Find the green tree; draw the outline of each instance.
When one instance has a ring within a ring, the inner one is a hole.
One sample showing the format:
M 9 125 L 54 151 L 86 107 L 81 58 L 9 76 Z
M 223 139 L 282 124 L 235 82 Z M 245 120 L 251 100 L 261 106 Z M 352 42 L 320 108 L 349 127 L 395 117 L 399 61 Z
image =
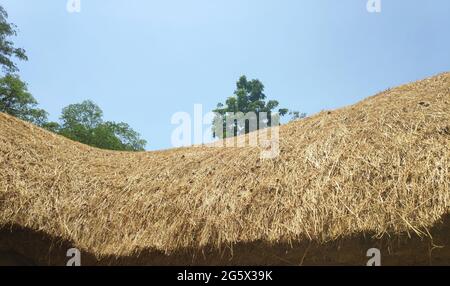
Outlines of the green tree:
M 74 127 L 80 126 L 88 130 L 94 128 L 103 122 L 103 112 L 98 105 L 88 99 L 79 104 L 72 104 L 64 108 L 63 108 L 61 117 L 60 118 L 62 121 L 62 128 L 65 129 L 76 128 Z
M 13 24 L 8 22 L 8 15 L 4 8 L 0 5 L 0 65 L 2 66 L 2 70 L 6 73 L 13 73 L 18 71 L 18 69 L 12 58 L 15 57 L 21 60 L 28 60 L 24 49 L 15 47 L 12 41 L 9 40 L 10 37 L 17 35 L 16 26 Z
M 266 103 L 266 96 L 264 93 L 264 86 L 258 79 L 247 80 L 246 76 L 241 76 L 236 84 L 236 89 L 233 96 L 227 98 L 225 104 L 219 103 L 214 111 L 221 116 L 215 118 L 213 123 L 217 123 L 217 120 L 222 120 L 223 126 L 223 132 L 222 137 L 226 137 L 226 134 L 232 132 L 234 136 L 245 133 L 250 131 L 248 120 L 243 123 L 236 119 L 234 121 L 234 125 L 230 126 L 226 126 L 226 121 L 227 113 L 231 113 L 235 114 L 241 112 L 244 114 L 251 112 L 255 113 L 258 120 L 256 128 L 258 129 L 262 128 L 259 121 L 261 112 L 267 113 L 267 126 L 271 126 L 271 118 L 274 111 L 279 106 L 279 102 L 275 100 L 268 100 Z M 284 108 L 277 109 L 277 111 L 280 116 L 284 116 L 288 113 L 288 109 Z M 220 136 L 214 132 L 214 137 Z
M 301 113 L 298 111 L 289 111 L 289 115 L 291 116 L 291 120 L 289 121 L 294 121 L 305 118 L 308 115 L 305 113 Z
M 29 121 L 37 125 L 42 126 L 47 122 L 47 112 L 42 109 L 37 108 L 37 102 L 33 96 L 28 91 L 26 83 L 20 80 L 19 76 L 11 74 L 8 74 L 0 79 L 0 112 L 4 112 L 24 120 Z
M 1 70 L 4 74 L 0 79 L 0 112 L 4 112 L 35 124 L 53 132 L 58 133 L 71 139 L 96 147 L 115 150 L 127 150 L 131 151 L 144 150 L 146 144 L 145 140 L 141 139 L 139 133 L 135 132 L 127 123 L 103 122 L 103 112 L 97 105 L 90 101 L 85 101 L 80 104 L 73 104 L 64 108 L 60 119 L 63 123 L 51 122 L 47 121 L 47 112 L 42 109 L 37 108 L 38 103 L 28 90 L 26 83 L 21 80 L 19 76 L 14 73 L 20 71 L 12 59 L 28 60 L 24 49 L 16 48 L 10 38 L 17 35 L 17 27 L 13 24 L 8 22 L 8 15 L 4 8 L 0 4 L 0 62 Z
M 147 143 L 146 140 L 140 138 L 140 134 L 131 128 L 127 123 L 120 122 L 118 123 L 109 121 L 104 124 L 108 129 L 112 131 L 116 138 L 118 138 L 122 145 L 121 146 L 124 150 L 135 151 L 143 151 Z
M 60 127 L 59 123 L 55 122 L 46 122 L 40 126 L 50 131 L 55 133 L 59 133 L 60 131 Z
M 99 106 L 91 101 L 87 100 L 77 104 L 72 104 L 64 108 L 62 112 L 60 126 L 49 126 L 49 129 L 52 128 L 62 135 L 73 140 L 92 146 L 104 149 L 130 151 L 143 151 L 147 142 L 140 138 L 140 134 L 135 131 L 127 124 L 122 122 L 118 123 L 109 121 L 103 122 L 103 113 Z
M 19 76 L 13 73 L 18 72 L 18 66 L 14 63 L 13 58 L 21 60 L 28 60 L 24 50 L 15 47 L 13 42 L 9 38 L 17 35 L 16 26 L 8 21 L 8 15 L 4 8 L 0 5 L 0 63 L 1 69 L 4 74 L 0 79 L 0 111 L 17 117 L 23 120 L 29 121 L 40 126 L 44 126 L 47 122 L 47 112 L 42 109 L 37 108 L 38 103 L 32 95 L 28 91 L 26 83 L 21 80 Z

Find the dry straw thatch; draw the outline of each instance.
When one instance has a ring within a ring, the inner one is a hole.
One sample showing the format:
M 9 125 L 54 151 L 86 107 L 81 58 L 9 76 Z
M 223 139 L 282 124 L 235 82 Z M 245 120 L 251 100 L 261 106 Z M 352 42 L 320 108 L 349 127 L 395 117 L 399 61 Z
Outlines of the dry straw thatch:
M 428 230 L 450 212 L 450 72 L 386 91 L 349 107 L 319 114 L 282 126 L 280 132 L 280 157 L 261 161 L 259 147 L 229 148 L 194 147 L 152 152 L 133 153 L 99 150 L 69 140 L 4 114 L 0 114 L 0 225 L 4 230 L 21 228 L 70 243 L 95 257 L 130 257 L 150 250 L 169 255 L 185 249 L 223 249 L 234 245 L 255 243 L 272 244 L 292 244 L 310 241 L 321 244 L 342 240 L 356 234 L 369 234 L 378 238 L 403 234 L 422 237 L 431 236 Z

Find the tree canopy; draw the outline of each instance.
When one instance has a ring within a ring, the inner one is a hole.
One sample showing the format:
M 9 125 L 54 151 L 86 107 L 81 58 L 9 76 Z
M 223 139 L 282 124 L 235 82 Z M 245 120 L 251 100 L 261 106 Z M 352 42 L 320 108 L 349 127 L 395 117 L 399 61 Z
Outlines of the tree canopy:
M 47 112 L 37 107 L 38 103 L 32 95 L 28 91 L 26 83 L 20 80 L 19 76 L 12 74 L 8 74 L 0 78 L 0 112 L 4 112 L 19 118 L 33 123 L 39 126 L 43 126 L 47 120 Z
M 21 60 L 28 60 L 24 49 L 15 47 L 13 42 L 9 40 L 9 37 L 16 36 L 17 34 L 16 26 L 13 24 L 8 22 L 8 15 L 4 8 L 0 5 L 0 64 L 4 73 L 13 73 L 18 71 L 18 68 L 12 59 L 15 57 Z
M 262 128 L 259 120 L 260 119 L 260 113 L 264 112 L 267 113 L 267 126 L 271 126 L 271 122 L 272 114 L 279 105 L 279 102 L 275 100 L 268 100 L 266 103 L 266 96 L 264 92 L 264 85 L 259 80 L 255 79 L 249 81 L 245 75 L 242 75 L 236 83 L 236 89 L 233 96 L 228 97 L 224 103 L 217 103 L 217 108 L 214 110 L 221 118 L 216 117 L 213 122 L 216 123 L 218 119 L 223 121 L 223 134 L 218 134 L 214 132 L 214 137 L 226 137 L 227 133 L 232 132 L 234 137 L 241 134 L 250 132 L 249 123 L 244 121 L 234 120 L 233 126 L 226 126 L 227 115 L 241 113 L 246 114 L 252 112 L 256 114 L 257 122 L 256 128 L 258 129 Z M 281 117 L 287 114 L 289 110 L 285 108 L 281 108 L 276 111 Z
M 32 95 L 28 91 L 26 83 L 22 81 L 18 75 L 16 74 L 19 70 L 16 64 L 13 60 L 16 58 L 20 60 L 28 60 L 23 48 L 16 48 L 10 38 L 17 35 L 16 26 L 8 21 L 8 15 L 4 8 L 0 5 L 0 63 L 2 75 L 0 78 L 0 112 L 8 113 L 21 119 L 26 120 L 41 126 L 47 121 L 47 113 L 42 109 L 37 108 L 38 103 Z
M 16 25 L 8 22 L 8 15 L 4 8 L 0 5 L 0 63 L 2 75 L 0 78 L 0 111 L 30 122 L 54 132 L 83 143 L 100 148 L 115 150 L 138 151 L 143 150 L 147 142 L 139 137 L 141 136 L 127 124 L 122 122 L 118 123 L 110 121 L 104 122 L 102 110 L 95 104 L 91 101 L 85 101 L 79 104 L 72 104 L 63 109 L 61 117 L 61 124 L 54 122 L 48 122 L 47 117 L 47 113 L 45 110 L 38 108 L 38 103 L 28 90 L 26 83 L 21 80 L 17 73 L 19 70 L 13 59 L 24 60 L 28 60 L 24 49 L 16 48 L 10 38 L 17 35 Z
M 147 142 L 140 138 L 140 134 L 133 130 L 128 124 L 121 122 L 103 121 L 103 113 L 99 106 L 89 100 L 76 104 L 72 104 L 64 108 L 60 117 L 61 124 L 52 123 L 47 127 L 68 138 L 92 146 L 105 149 L 129 151 L 143 151 Z

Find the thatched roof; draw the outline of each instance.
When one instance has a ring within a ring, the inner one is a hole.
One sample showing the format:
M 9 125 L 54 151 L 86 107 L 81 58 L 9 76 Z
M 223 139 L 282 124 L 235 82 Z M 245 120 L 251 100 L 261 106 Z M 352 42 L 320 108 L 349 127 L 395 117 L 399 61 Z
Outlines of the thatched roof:
M 354 234 L 370 234 L 378 237 L 409 233 L 413 236 L 427 236 L 430 228 L 450 211 L 450 72 L 389 90 L 351 106 L 333 111 L 326 111 L 280 127 L 280 155 L 273 159 L 261 160 L 259 147 L 227 148 L 195 147 L 140 153 L 106 151 L 89 147 L 51 133 L 0 112 L 0 227 L 21 227 L 63 240 L 95 256 L 128 257 L 150 249 L 168 254 L 185 249 L 222 248 L 245 243 L 286 244 L 312 241 L 319 244 L 346 238 Z

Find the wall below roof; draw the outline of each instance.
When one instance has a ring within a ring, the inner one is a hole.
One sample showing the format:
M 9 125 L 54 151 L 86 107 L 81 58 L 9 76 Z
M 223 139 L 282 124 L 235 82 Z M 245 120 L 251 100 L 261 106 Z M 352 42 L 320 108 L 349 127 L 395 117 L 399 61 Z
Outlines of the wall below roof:
M 368 234 L 359 234 L 324 244 L 319 244 L 309 241 L 298 243 L 269 245 L 263 242 L 256 242 L 239 244 L 220 250 L 215 249 L 185 250 L 167 255 L 159 251 L 145 250 L 134 256 L 124 257 L 102 257 L 98 259 L 91 253 L 81 250 L 81 264 L 86 265 L 186 265 L 286 265 L 290 266 L 301 265 L 365 265 L 368 259 L 366 253 L 369 248 L 378 248 L 381 252 L 381 265 L 450 265 L 450 215 L 448 215 L 430 230 L 431 237 L 419 237 L 412 232 L 409 237 L 406 233 L 399 236 L 374 239 Z M 0 265 L 65 265 L 67 261 L 66 251 L 74 246 L 70 242 L 50 237 L 41 232 L 37 232 L 15 226 L 0 228 Z

